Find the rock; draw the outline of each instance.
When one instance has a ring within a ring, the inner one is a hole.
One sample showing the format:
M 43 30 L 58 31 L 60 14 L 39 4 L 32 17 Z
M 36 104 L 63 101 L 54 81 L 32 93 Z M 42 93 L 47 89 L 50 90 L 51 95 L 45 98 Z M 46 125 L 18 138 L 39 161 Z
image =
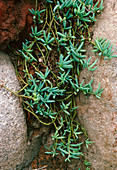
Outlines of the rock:
M 0 25 L 0 49 L 5 49 L 10 42 L 14 40 L 17 41 L 20 39 L 22 42 L 28 35 L 30 31 L 30 27 L 33 21 L 32 20 L 32 16 L 28 9 L 30 9 L 34 8 L 35 4 L 35 1 L 27 0 L 9 0 L 3 1 L 5 0 L 0 0 L 0 20 L 1 18 Z M 15 46 L 15 43 L 14 44 Z
M 18 97 L 6 89 L 0 86 L 0 169 L 3 170 L 21 170 L 28 166 L 39 153 L 40 148 L 43 142 L 44 144 L 49 133 L 49 128 L 45 126 L 36 126 L 36 128 L 37 132 L 33 128 L 33 133 L 37 133 L 35 134 L 30 139 L 28 138 L 27 129 L 26 119 Z M 18 91 L 20 88 L 18 81 L 16 77 L 14 68 L 10 60 L 9 56 L 1 52 L 0 53 L 0 85 L 4 84 L 3 85 L 8 88 L 14 92 Z
M 87 98 L 82 93 L 79 98 L 78 96 L 76 100 L 79 107 L 78 114 L 79 119 L 81 123 L 85 128 L 91 141 L 95 141 L 92 145 L 89 150 L 84 149 L 85 156 L 92 164 L 91 170 L 117 170 L 117 58 L 114 58 L 108 61 L 103 59 L 99 60 L 98 64 L 98 68 L 96 71 L 87 73 L 87 71 L 83 70 L 80 76 L 80 83 L 84 79 L 86 83 L 90 81 L 93 77 L 94 79 L 93 87 L 95 91 L 96 90 L 100 81 L 101 85 L 101 88 L 104 88 L 104 92 L 102 94 L 101 99 L 97 99 L 94 95 Z M 97 37 L 103 37 L 109 39 L 113 44 L 113 48 L 116 52 L 113 54 L 117 55 L 117 0 L 104 0 L 104 10 L 102 13 L 101 17 L 99 17 L 96 23 L 93 28 L 94 32 L 93 39 Z M 93 53 L 91 52 L 91 48 L 89 45 L 88 49 L 87 56 L 91 56 L 94 60 L 98 57 Z
M 36 136 L 30 141 L 28 141 L 26 150 L 25 150 L 23 162 L 15 168 L 17 169 L 15 170 L 25 170 L 25 168 L 31 170 L 31 167 L 29 167 L 30 163 L 32 163 L 34 159 L 39 153 L 40 148 L 42 144 L 42 140 L 45 144 L 46 138 L 48 135 L 48 131 L 46 127 L 46 132 L 41 132 L 41 134 Z M 45 136 L 46 136 L 44 140 L 43 137 Z
M 17 97 L 7 90 L 3 88 L 0 88 L 0 156 L 0 169 L 2 170 L 6 170 L 15 169 L 15 167 L 21 164 L 24 158 L 24 154 L 26 149 L 27 143 L 27 127 L 25 118 L 22 107 L 21 108 L 20 103 L 18 97 Z M 19 90 L 19 86 L 18 81 L 15 74 L 14 68 L 9 59 L 8 55 L 4 55 L 6 54 L 0 52 L 0 84 L 2 84 L 13 91 L 17 91 Z

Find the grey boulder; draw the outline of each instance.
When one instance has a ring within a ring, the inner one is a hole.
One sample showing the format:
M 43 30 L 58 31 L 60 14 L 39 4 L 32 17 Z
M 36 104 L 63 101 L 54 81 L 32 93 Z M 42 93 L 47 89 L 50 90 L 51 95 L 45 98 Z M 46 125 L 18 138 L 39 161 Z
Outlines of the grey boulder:
M 84 147 L 85 158 L 92 163 L 91 169 L 96 170 L 117 170 L 117 58 L 113 58 L 110 60 L 105 60 L 102 58 L 97 62 L 98 69 L 93 72 L 88 72 L 85 70 L 83 70 L 80 76 L 80 83 L 83 79 L 87 84 L 94 77 L 93 89 L 96 90 L 100 81 L 101 85 L 101 88 L 105 88 L 100 99 L 97 99 L 94 95 L 87 98 L 83 94 L 77 97 L 76 101 L 79 108 L 78 113 L 79 119 L 81 123 L 85 128 L 91 141 L 95 142 L 88 150 Z M 93 40 L 98 36 L 99 38 L 102 37 L 106 38 L 112 42 L 115 53 L 113 54 L 117 55 L 117 0 L 104 0 L 104 10 L 99 18 L 93 28 L 93 34 L 94 32 Z M 94 60 L 98 57 L 92 52 L 91 53 L 92 48 L 90 45 L 87 49 L 87 56 L 92 57 L 92 60 Z
M 19 99 L 13 94 L 4 88 L 0 87 L 0 169 L 3 170 L 7 170 L 14 169 L 23 162 L 24 158 L 24 153 L 26 148 L 27 142 L 27 129 L 26 122 L 22 107 L 20 105 Z M 20 87 L 19 86 L 18 81 L 15 74 L 14 68 L 9 58 L 6 54 L 0 52 L 0 84 L 2 84 L 13 91 L 18 91 Z

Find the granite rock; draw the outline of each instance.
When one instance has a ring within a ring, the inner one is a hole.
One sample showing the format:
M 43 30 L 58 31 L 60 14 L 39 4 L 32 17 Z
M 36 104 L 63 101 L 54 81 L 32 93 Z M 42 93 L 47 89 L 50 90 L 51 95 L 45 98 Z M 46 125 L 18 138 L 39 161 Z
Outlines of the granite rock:
M 24 113 L 19 101 L 18 97 L 17 97 L 9 91 L 7 89 L 0 87 L 0 169 L 2 170 L 6 170 L 15 169 L 16 166 L 21 164 L 23 162 L 25 150 L 27 145 L 27 127 Z M 6 54 L 0 52 L 0 84 L 3 84 L 8 88 L 13 91 L 18 91 L 20 87 L 17 79 L 15 73 L 14 68 L 10 60 L 8 55 L 4 55 Z
M 87 70 L 82 70 L 80 77 L 80 83 L 83 79 L 87 84 L 94 77 L 93 89 L 96 90 L 100 81 L 101 85 L 101 88 L 105 88 L 100 99 L 98 99 L 94 96 L 87 97 L 82 94 L 78 97 L 77 97 L 76 101 L 79 107 L 78 112 L 78 116 L 81 123 L 85 128 L 91 141 L 95 141 L 94 142 L 88 151 L 85 147 L 84 149 L 85 157 L 92 163 L 91 170 L 117 170 L 117 58 L 114 58 L 108 61 L 102 58 L 98 61 L 97 65 L 98 67 L 96 71 L 92 72 L 87 72 Z M 117 55 L 117 0 L 104 0 L 104 9 L 93 28 L 93 41 L 97 36 L 106 38 L 112 42 L 113 46 L 114 54 Z M 98 56 L 91 52 L 92 48 L 91 46 L 87 46 L 87 57 L 91 56 L 94 61 Z
M 29 136 L 29 126 L 27 129 L 26 117 L 23 110 L 22 106 L 18 97 L 12 93 L 7 89 L 3 88 L 5 87 L 8 88 L 14 92 L 17 92 L 20 88 L 18 81 L 16 76 L 14 67 L 8 55 L 3 53 L 4 52 L 0 52 L 0 169 L 3 170 L 22 170 L 29 166 L 30 164 L 33 160 L 39 153 L 40 148 L 42 144 L 44 144 L 47 139 L 47 137 L 49 134 L 49 128 L 44 126 L 40 125 L 38 121 L 35 120 L 35 125 L 34 123 L 33 128 L 30 127 L 32 133 Z M 37 133 L 39 134 L 35 135 L 35 132 Z

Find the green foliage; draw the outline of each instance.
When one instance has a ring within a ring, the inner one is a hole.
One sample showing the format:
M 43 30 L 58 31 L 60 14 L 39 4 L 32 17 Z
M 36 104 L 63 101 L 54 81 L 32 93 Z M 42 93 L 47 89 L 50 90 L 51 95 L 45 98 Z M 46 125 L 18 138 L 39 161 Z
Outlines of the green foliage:
M 39 31 L 38 33 L 37 28 L 37 26 L 35 26 L 34 30 L 32 26 L 31 28 L 32 32 L 32 34 L 30 34 L 30 36 L 36 38 L 34 39 L 38 39 L 39 36 L 42 35 L 43 31 Z
M 50 45 L 54 40 L 56 38 L 52 37 L 51 39 L 51 35 L 50 31 L 46 37 L 46 32 L 47 31 L 43 30 L 43 37 L 45 38 L 41 38 L 37 39 L 40 40 L 43 44 L 45 47 L 46 45 L 48 50 L 53 50 L 49 47 L 49 43 Z
M 117 57 L 117 56 L 111 55 L 115 52 L 113 51 L 112 50 L 112 44 L 110 47 L 110 41 L 105 41 L 108 39 L 103 39 L 102 37 L 100 38 L 97 37 L 97 39 L 95 39 L 95 43 L 94 47 L 95 51 L 94 49 L 93 52 L 99 52 L 98 55 L 101 56 L 103 55 L 105 59 L 110 59 L 114 57 Z
M 39 23 L 43 23 L 43 20 L 41 20 L 41 15 L 39 15 L 45 11 L 45 9 L 41 10 L 42 11 L 31 9 L 33 10 L 30 9 L 28 10 L 32 13 L 30 14 L 33 14 L 33 19 L 35 23 L 36 17 L 38 19 Z
M 64 59 L 63 55 L 61 53 L 59 63 L 58 64 L 61 70 L 64 71 L 64 69 L 72 69 L 74 67 L 71 65 L 72 61 L 73 60 L 68 60 L 68 59 L 70 56 L 69 55 Z
M 89 71 L 95 71 L 97 68 L 97 66 L 93 68 L 93 66 L 97 63 L 98 59 L 95 60 L 91 65 L 89 64 L 91 60 L 91 56 L 88 60 L 89 61 L 85 60 L 83 67 L 84 69 L 85 67 L 88 68 Z
M 33 61 L 37 61 L 33 55 L 32 54 L 33 50 L 31 50 L 31 49 L 33 45 L 33 43 L 28 46 L 29 42 L 27 40 L 25 44 L 23 43 L 22 42 L 23 46 L 23 49 L 22 50 L 18 50 L 22 53 L 22 55 L 26 60 L 27 61 L 32 62 Z
M 24 108 L 29 112 L 33 114 L 39 121 L 41 123 L 45 125 L 49 125 L 53 124 L 55 130 L 52 136 L 53 143 L 46 153 L 55 156 L 61 153 L 65 157 L 65 161 L 70 161 L 72 158 L 79 159 L 83 157 L 86 169 L 91 169 L 87 167 L 91 164 L 84 159 L 84 155 L 82 151 L 82 146 L 85 144 L 87 148 L 93 142 L 89 141 L 89 140 L 85 130 L 78 122 L 77 116 L 77 112 L 78 106 L 76 107 L 75 96 L 82 92 L 87 96 L 94 95 L 99 99 L 103 91 L 104 90 L 99 88 L 101 87 L 100 82 L 96 91 L 93 91 L 92 85 L 94 80 L 93 79 L 87 84 L 83 81 L 79 84 L 79 76 L 81 71 L 86 68 L 90 71 L 95 71 L 97 68 L 96 63 L 97 65 L 98 58 L 92 63 L 90 63 L 92 58 L 85 55 L 86 52 L 85 47 L 86 42 L 89 41 L 90 36 L 89 32 L 89 28 L 90 24 L 96 21 L 96 14 L 101 12 L 103 1 L 95 3 L 91 0 L 60 0 L 56 1 L 47 0 L 42 2 L 45 9 L 40 11 L 36 9 L 28 10 L 32 13 L 34 22 L 34 26 L 31 27 L 32 31 L 30 35 L 32 39 L 29 42 L 27 39 L 25 44 L 24 42 L 22 50 L 19 50 L 21 56 L 23 57 L 22 61 L 23 65 L 25 82 L 23 79 L 24 87 L 22 88 L 23 96 Z M 103 55 L 106 59 L 110 59 L 113 57 L 112 46 L 110 46 L 110 41 L 106 42 L 106 39 L 100 38 L 101 39 L 96 38 L 94 46 L 94 52 L 99 52 L 99 56 Z M 85 134 L 85 139 L 81 141 L 81 135 Z M 29 72 L 31 67 L 33 67 L 32 74 Z
M 54 140 L 53 146 L 47 149 L 51 150 L 51 152 L 45 152 L 48 154 L 52 154 L 53 156 L 58 153 L 56 152 L 61 152 L 64 158 L 67 154 L 67 156 L 65 160 L 66 161 L 70 161 L 71 158 L 75 158 L 76 159 L 80 157 L 81 155 L 84 156 L 82 152 L 81 151 L 81 147 L 83 143 L 84 142 L 78 143 L 78 139 L 79 137 L 77 136 L 83 133 L 78 131 L 79 127 L 78 125 L 76 126 L 75 127 L 75 123 L 73 127 L 72 122 L 70 119 L 67 123 L 66 129 L 64 128 L 65 126 L 64 124 L 65 122 L 61 116 L 61 124 L 57 129 L 55 132 L 55 133 L 52 137 L 53 142 Z M 69 103 L 65 106 L 63 102 L 62 104 L 63 106 L 61 107 L 66 108 L 64 107 L 69 108 L 67 107 L 71 104 Z M 71 134 L 73 133 L 74 137 L 73 139 L 71 135 Z M 77 143 L 73 143 L 74 139 Z M 68 140 L 67 137 L 67 133 L 68 135 Z M 67 144 L 66 142 L 67 139 Z M 56 151 L 55 149 L 56 147 Z

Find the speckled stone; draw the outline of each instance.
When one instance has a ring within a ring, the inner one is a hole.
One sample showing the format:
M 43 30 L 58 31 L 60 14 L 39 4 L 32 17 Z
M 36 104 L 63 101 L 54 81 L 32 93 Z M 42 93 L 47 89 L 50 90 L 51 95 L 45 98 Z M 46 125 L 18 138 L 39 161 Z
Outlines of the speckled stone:
M 6 89 L 0 86 L 0 170 L 22 170 L 29 166 L 30 164 L 33 160 L 39 153 L 39 152 L 41 145 L 45 143 L 49 134 L 49 128 L 45 126 L 40 125 L 38 121 L 34 125 L 32 130 L 33 132 L 35 128 L 39 130 L 39 133 L 36 137 L 35 135 L 30 138 L 28 137 L 26 119 L 18 97 Z M 19 90 L 20 88 L 15 72 L 15 70 L 12 64 L 8 55 L 1 52 L 0 53 L 0 85 L 2 84 L 6 87 L 15 92 Z M 27 169 L 31 169 L 31 166 L 30 168 Z
M 101 88 L 104 88 L 104 91 L 100 100 L 95 97 L 96 96 L 91 96 L 87 98 L 82 93 L 79 98 L 78 96 L 76 100 L 79 107 L 78 112 L 79 119 L 81 123 L 85 128 L 91 141 L 95 141 L 88 151 L 84 148 L 85 157 L 92 163 L 91 170 L 117 170 L 117 58 L 113 58 L 113 59 L 106 61 L 102 59 L 98 61 L 98 69 L 93 72 L 87 72 L 87 70 L 83 70 L 80 76 L 80 83 L 83 79 L 87 84 L 94 77 L 93 89 L 96 90 L 100 81 L 101 85 Z M 104 0 L 104 9 L 93 28 L 93 39 L 97 37 L 102 37 L 106 38 L 112 42 L 113 46 L 114 54 L 117 55 L 117 0 Z M 87 56 L 91 56 L 94 61 L 98 57 L 91 51 L 92 47 L 90 45 L 87 49 Z
M 26 148 L 27 142 L 27 127 L 25 118 L 22 107 L 20 105 L 19 99 L 13 94 L 7 90 L 3 88 L 0 87 L 0 169 L 3 170 L 12 170 L 14 169 L 23 162 L 24 158 L 24 153 Z M 5 54 L 0 52 L 0 84 L 2 84 L 2 83 L 7 87 L 13 91 L 18 91 L 19 87 L 18 81 L 16 77 L 14 68 L 10 60 L 8 55 Z

